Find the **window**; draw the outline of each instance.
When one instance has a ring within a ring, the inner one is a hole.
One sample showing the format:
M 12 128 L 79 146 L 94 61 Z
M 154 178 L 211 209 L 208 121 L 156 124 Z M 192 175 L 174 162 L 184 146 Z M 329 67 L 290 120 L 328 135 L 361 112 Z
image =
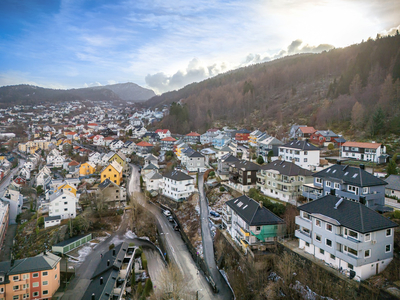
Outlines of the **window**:
M 33 282 L 32 285 L 32 287 L 39 287 L 39 282 Z
M 39 277 L 39 273 L 34 273 L 33 272 L 32 277 L 35 278 Z
M 64 202 L 64 205 L 67 205 L 68 203 L 69 202 Z
M 48 295 L 48 290 L 45 290 L 41 293 L 44 295 Z
M 261 229 L 260 225 L 259 227 L 258 225 L 256 228 L 256 231 L 260 231 Z
M 371 240 L 371 234 L 370 233 L 366 233 L 364 237 L 365 237 L 365 242 L 367 242 Z
M 353 265 L 348 263 L 348 268 L 352 270 L 354 269 L 354 266 Z
M 317 234 L 315 235 L 315 239 L 319 242 L 321 242 L 321 236 Z
M 333 254 L 330 254 L 330 258 L 333 260 L 337 259 L 336 258 Z
M 47 270 L 46 272 L 45 270 L 43 273 L 42 271 L 42 276 L 47 276 L 48 274 Z
M 308 155 L 308 151 L 304 151 L 304 155 Z
M 330 247 L 332 247 L 332 241 L 328 239 L 326 239 L 326 245 Z
M 307 162 L 309 160 L 306 158 L 304 158 L 304 162 Z
M 369 188 L 367 187 L 363 187 L 363 194 L 368 194 L 369 190 Z
M 28 289 L 29 288 L 29 284 L 24 284 L 23 287 L 23 289 Z
M 324 254 L 324 250 L 320 248 L 319 250 L 320 254 Z
M 391 229 L 387 229 L 386 232 L 386 236 L 388 236 L 386 237 L 391 236 Z
M 43 284 L 44 285 L 48 285 L 48 281 L 43 281 L 42 285 Z
M 369 249 L 364 251 L 364 256 L 365 258 L 369 258 L 371 255 L 371 250 Z
M 13 281 L 18 281 L 19 280 L 19 276 L 13 276 Z
M 315 180 L 315 182 L 321 184 L 322 182 L 321 178 L 318 178 L 318 176 Z
M 326 185 L 327 187 L 331 187 L 331 182 L 330 181 L 326 181 Z
M 13 300 L 18 300 L 19 299 L 19 295 L 15 295 L 14 297 L 13 295 Z
M 310 220 L 311 220 L 311 215 L 306 212 L 303 211 L 303 218 Z
M 310 245 L 307 241 L 305 244 L 308 248 Z
M 4 288 L 2 288 L 4 287 L 0 288 L 0 293 L 4 293 Z
M 358 187 L 353 186 L 349 185 L 348 187 L 348 191 L 354 192 L 354 193 L 358 195 Z
M 332 232 L 332 225 L 327 223 L 326 226 L 326 230 Z
M 321 221 L 317 219 L 315 221 L 315 225 L 319 227 L 321 227 Z
M 334 183 L 334 188 L 336 189 L 340 189 L 340 184 L 338 183 Z
M 391 245 L 389 244 L 390 245 L 386 245 L 385 248 L 385 252 L 387 253 L 391 251 Z
M 13 286 L 13 290 L 19 290 L 19 286 L 17 285 L 15 286 Z
M 57 274 L 55 274 L 55 279 L 57 279 Z
M 358 256 L 357 252 L 358 251 L 349 247 L 345 246 L 345 251 L 347 248 L 347 252 L 355 256 Z
M 32 296 L 35 297 L 39 296 L 39 292 L 34 292 L 33 291 Z
M 353 238 L 358 239 L 358 233 L 349 229 L 345 229 L 345 235 L 347 235 Z

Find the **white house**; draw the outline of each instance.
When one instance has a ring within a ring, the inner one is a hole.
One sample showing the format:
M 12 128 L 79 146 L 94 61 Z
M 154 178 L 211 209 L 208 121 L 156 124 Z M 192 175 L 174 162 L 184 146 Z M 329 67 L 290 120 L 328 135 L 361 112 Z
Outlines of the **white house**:
M 123 147 L 124 146 L 124 142 L 120 140 L 116 139 L 114 140 L 109 144 L 109 148 L 113 151 L 117 151 Z
M 51 175 L 52 173 L 50 169 L 46 166 L 44 166 L 38 173 L 35 178 L 35 180 L 36 186 L 40 186 L 40 185 L 44 187 L 51 182 Z
M 320 163 L 320 149 L 314 146 L 307 141 L 294 140 L 284 144 L 286 145 L 279 146 L 279 155 L 282 160 L 293 162 L 300 167 L 308 170 L 315 171 L 316 167 L 318 167 Z
M 383 271 L 393 259 L 394 235 L 394 229 L 398 225 L 359 202 L 355 202 L 331 195 L 323 197 L 298 207 L 300 215 L 296 217 L 295 222 L 300 228 L 294 232 L 299 241 L 299 248 L 339 270 L 343 270 L 345 274 L 359 281 L 364 280 Z
M 161 183 L 163 180 L 163 176 L 157 172 L 156 171 L 152 171 L 148 173 L 143 177 L 146 186 L 146 190 L 149 191 L 158 191 Z
M 341 148 L 341 157 L 367 161 L 372 161 L 376 163 L 385 163 L 388 156 L 386 153 L 386 147 L 380 143 L 376 143 L 374 142 L 370 143 L 358 142 L 345 142 Z
M 10 184 L 4 194 L 4 197 L 1 198 L 1 200 L 8 202 L 10 206 L 9 207 L 9 224 L 16 224 L 16 220 L 18 213 L 19 215 L 22 211 L 23 201 L 23 197 L 17 189 L 18 188 L 15 188 L 13 184 Z
M 98 152 L 93 152 L 89 154 L 88 160 L 96 165 L 100 164 L 101 162 L 101 157 L 102 155 Z
M 104 136 L 102 135 L 97 135 L 93 137 L 93 144 L 99 146 L 103 146 L 104 144 Z
M 51 217 L 46 217 L 44 218 L 44 222 L 45 224 L 44 223 L 45 228 L 46 228 L 54 226 L 60 225 L 61 221 L 61 216 L 55 216 Z
M 74 194 L 65 190 L 60 190 L 50 196 L 49 201 L 50 205 L 49 206 L 49 217 L 59 216 L 63 219 L 76 218 L 76 207 L 77 199 Z
M 164 175 L 160 186 L 163 195 L 174 200 L 178 202 L 186 199 L 195 191 L 194 182 L 194 178 L 182 172 L 175 170 Z

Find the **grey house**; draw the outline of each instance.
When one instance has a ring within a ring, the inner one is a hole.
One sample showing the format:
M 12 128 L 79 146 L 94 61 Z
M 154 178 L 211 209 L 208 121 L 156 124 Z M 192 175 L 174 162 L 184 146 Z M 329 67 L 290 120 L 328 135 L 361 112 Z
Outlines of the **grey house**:
M 259 140 L 257 147 L 257 156 L 261 155 L 263 157 L 264 161 L 267 161 L 269 152 L 272 151 L 273 155 L 271 156 L 278 156 L 279 154 L 279 146 L 283 145 L 283 142 L 282 142 L 276 138 L 271 136 L 267 136 Z
M 219 159 L 218 160 L 218 165 L 217 174 L 223 179 L 228 179 L 229 175 L 229 169 L 230 163 L 238 162 L 239 160 L 235 155 L 234 157 L 231 153 L 227 153 Z
M 357 280 L 364 280 L 383 271 L 393 259 L 394 229 L 398 225 L 369 208 L 359 202 L 350 201 L 330 195 L 321 198 L 298 207 L 300 214 L 295 221 L 300 228 L 294 234 L 299 240 L 299 248 L 321 260 Z
M 314 182 L 310 184 L 303 185 L 303 196 L 311 200 L 317 199 L 328 194 L 335 195 L 342 198 L 355 201 L 360 202 L 370 208 L 379 211 L 387 211 L 392 209 L 385 207 L 385 188 L 386 182 L 376 177 L 364 170 L 364 166 L 360 164 L 360 168 L 337 164 L 313 174 Z

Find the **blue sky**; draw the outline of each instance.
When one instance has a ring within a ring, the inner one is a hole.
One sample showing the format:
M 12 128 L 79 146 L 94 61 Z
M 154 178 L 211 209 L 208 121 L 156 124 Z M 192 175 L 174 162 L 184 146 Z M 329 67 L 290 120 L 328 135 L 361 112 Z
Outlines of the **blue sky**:
M 301 52 L 318 52 L 335 47 L 343 47 L 380 34 L 384 34 L 398 28 L 400 23 L 400 1 L 326 0 L 307 0 L 301 1 L 289 0 L 249 1 L 237 0 L 217 1 L 195 0 L 188 1 L 114 0 L 0 0 L 0 86 L 25 83 L 54 88 L 75 88 L 116 83 L 131 82 L 154 89 L 158 93 L 179 88 L 194 81 L 200 81 L 208 77 L 242 66 Z

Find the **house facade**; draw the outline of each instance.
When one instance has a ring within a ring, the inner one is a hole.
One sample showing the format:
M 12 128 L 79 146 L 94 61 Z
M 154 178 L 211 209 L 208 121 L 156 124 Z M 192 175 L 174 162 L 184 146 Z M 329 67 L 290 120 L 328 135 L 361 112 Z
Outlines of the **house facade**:
M 186 168 L 189 172 L 201 172 L 206 170 L 205 161 L 205 157 L 200 153 L 196 151 L 191 154 L 188 157 L 185 164 Z
M 376 163 L 385 163 L 388 156 L 386 153 L 386 147 L 380 143 L 376 143 L 374 142 L 370 143 L 354 142 L 345 142 L 341 147 L 341 157 L 344 158 L 360 160 L 367 161 L 372 161 Z
M 359 281 L 364 280 L 383 271 L 393 258 L 394 229 L 398 225 L 362 204 L 336 197 L 332 195 L 328 195 L 298 207 L 300 215 L 296 217 L 296 224 L 300 227 L 294 234 L 299 240 L 299 248 L 332 266 L 337 269 L 342 270 L 351 277 Z
M 279 154 L 279 146 L 282 146 L 284 143 L 274 137 L 270 136 L 260 140 L 259 141 L 257 145 L 257 156 L 262 156 L 264 160 L 264 161 L 268 161 L 268 156 L 271 150 L 272 152 L 272 156 L 278 156 Z
M 68 191 L 64 190 L 60 190 L 50 196 L 49 201 L 50 202 L 49 209 L 49 216 L 52 217 L 59 216 L 63 219 L 68 219 L 76 217 L 76 207 L 77 199 L 74 194 Z
M 189 134 L 185 135 L 184 140 L 186 143 L 191 144 L 195 144 L 200 143 L 200 134 L 199 134 L 195 132 L 190 132 Z
M 305 169 L 313 171 L 319 166 L 320 162 L 320 149 L 314 146 L 307 141 L 293 140 L 279 147 L 279 155 L 282 159 L 282 160 L 294 162 L 297 165 Z
M 97 191 L 99 197 L 103 197 L 104 200 L 107 205 L 112 208 L 122 208 L 126 206 L 126 189 L 123 187 L 118 186 L 117 184 L 113 182 L 108 179 L 106 179 L 106 180 L 100 183 Z
M 236 162 L 230 163 L 229 170 L 229 180 L 227 183 L 230 187 L 238 191 L 243 192 L 248 192 L 252 188 L 256 188 L 257 177 L 257 173 L 260 168 L 260 166 L 256 164 L 248 161 L 241 160 Z
M 274 242 L 276 238 L 285 234 L 286 229 L 285 222 L 280 218 L 264 207 L 253 199 L 245 195 L 228 201 L 225 204 L 222 217 L 223 224 L 227 231 L 231 236 L 233 240 L 241 246 L 245 252 L 254 246 L 258 247 L 269 242 Z
M 123 168 L 117 161 L 113 161 L 110 163 L 105 167 L 103 169 L 101 172 L 101 183 L 107 179 L 119 185 L 122 183 L 122 174 Z
M 339 135 L 330 130 L 319 130 L 310 135 L 309 141 L 315 144 L 322 146 L 327 146 L 332 143 L 333 144 L 338 144 L 336 140 L 337 139 L 339 138 Z
M 239 161 L 239 159 L 231 154 L 232 153 L 227 153 L 219 159 L 218 160 L 218 167 L 217 172 L 218 176 L 222 179 L 228 179 L 229 177 L 229 168 L 231 163 L 234 163 Z
M 400 199 L 400 176 L 398 175 L 390 175 L 389 177 L 385 179 L 385 182 L 387 182 L 387 184 L 385 187 L 385 192 L 386 196 L 395 197 L 397 197 L 397 199 Z
M 380 211 L 386 211 L 390 209 L 385 206 L 385 187 L 387 183 L 364 170 L 363 165 L 359 168 L 346 165 L 336 164 L 312 175 L 314 178 L 314 183 L 303 185 L 303 196 L 309 199 L 313 200 L 329 194 L 349 200 L 361 203 L 372 209 Z
M 260 169 L 257 174 L 257 186 L 263 194 L 273 198 L 277 198 L 286 202 L 296 203 L 298 197 L 302 195 L 302 188 L 303 184 L 311 183 L 315 180 L 312 176 L 312 172 L 302 168 L 291 162 L 283 161 L 278 160 L 267 164 L 260 167 Z
M 176 170 L 163 175 L 162 183 L 160 185 L 161 191 L 163 195 L 175 201 L 179 202 L 184 200 L 188 198 L 195 190 L 194 184 L 195 186 L 194 178 L 182 172 Z

